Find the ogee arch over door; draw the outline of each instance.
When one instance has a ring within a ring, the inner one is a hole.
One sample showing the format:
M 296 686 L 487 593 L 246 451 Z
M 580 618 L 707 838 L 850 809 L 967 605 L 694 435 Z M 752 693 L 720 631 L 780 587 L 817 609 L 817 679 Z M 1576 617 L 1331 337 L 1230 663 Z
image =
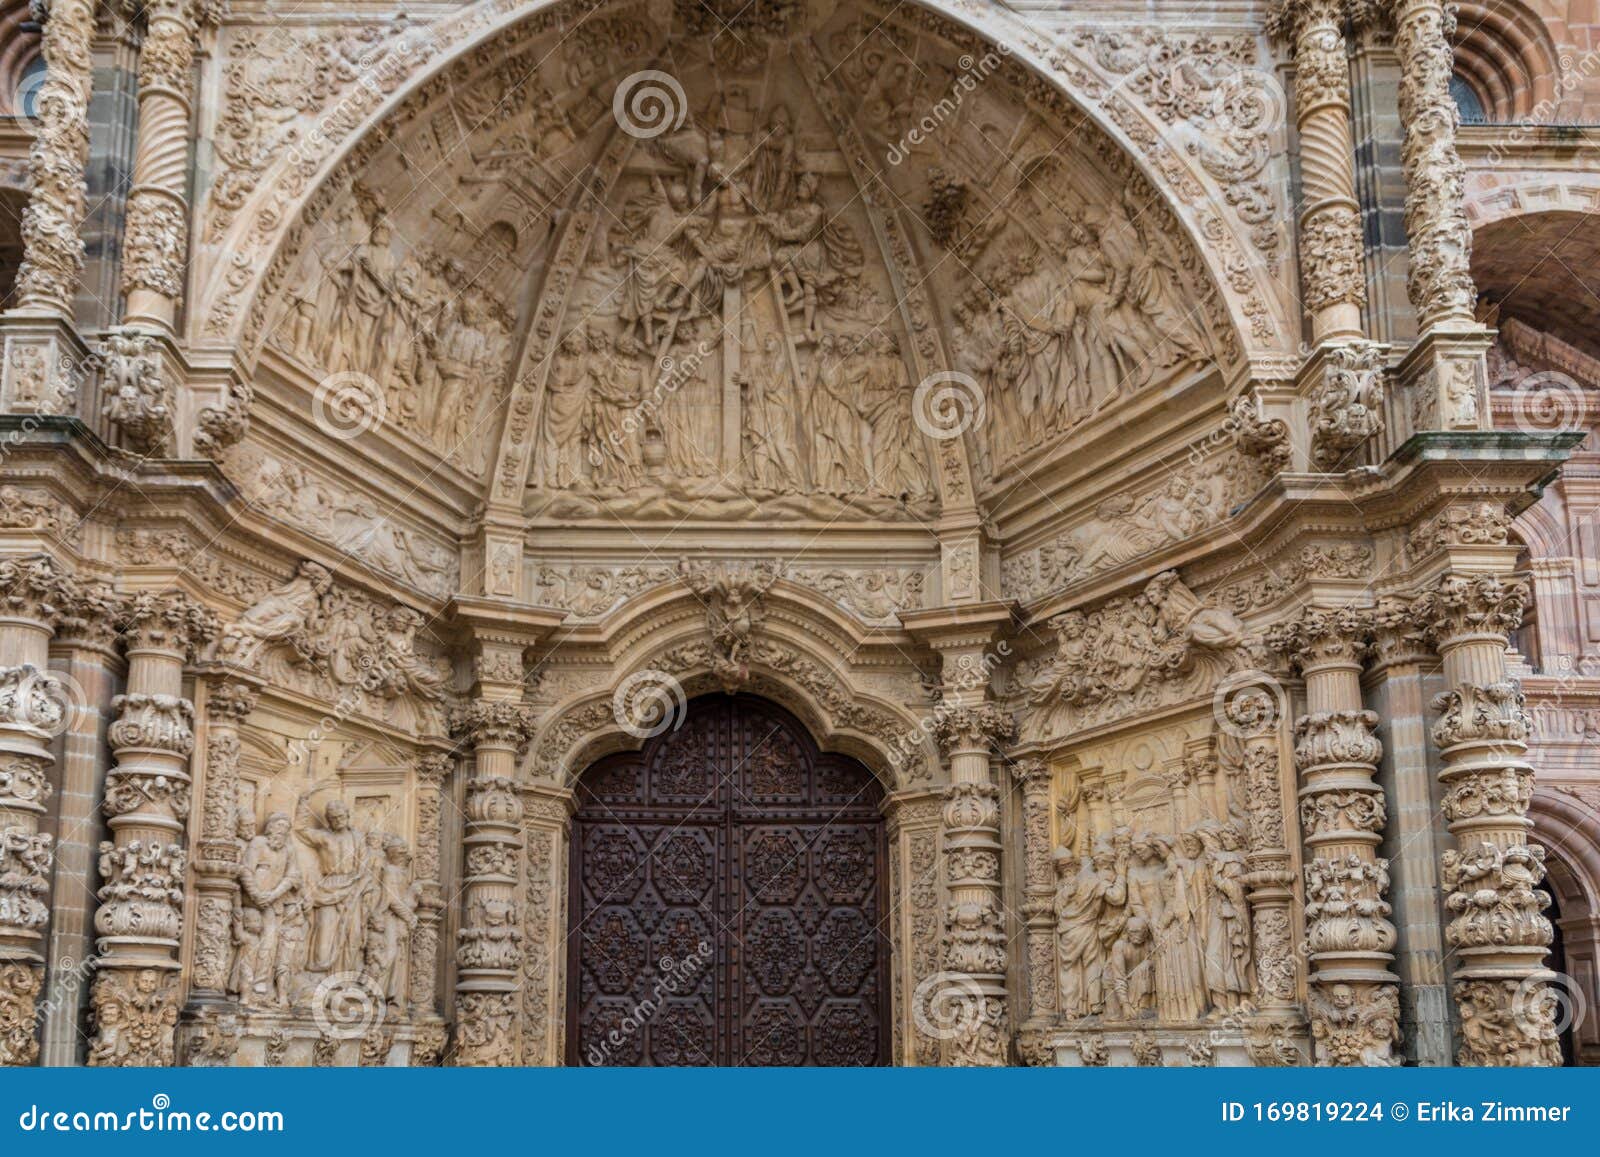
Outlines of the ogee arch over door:
M 608 757 L 581 777 L 573 843 L 569 992 L 568 1062 L 588 1065 L 877 1065 L 888 1061 L 888 958 L 883 871 L 886 860 L 881 789 L 868 769 L 848 758 L 820 752 L 799 722 L 781 709 L 753 697 L 716 696 L 692 701 L 681 727 L 649 741 L 641 752 Z

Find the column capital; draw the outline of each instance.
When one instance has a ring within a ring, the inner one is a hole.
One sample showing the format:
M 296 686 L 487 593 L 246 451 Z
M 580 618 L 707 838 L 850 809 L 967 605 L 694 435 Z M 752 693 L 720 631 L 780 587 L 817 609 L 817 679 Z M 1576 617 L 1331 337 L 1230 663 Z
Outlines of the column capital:
M 78 591 L 77 586 L 68 573 L 49 555 L 37 554 L 0 560 L 0 617 L 28 620 L 51 628 L 55 626 Z
M 509 748 L 521 753 L 526 748 L 536 729 L 534 710 L 518 702 L 484 700 L 480 699 L 460 707 L 451 715 L 451 733 L 474 746 L 495 746 Z
M 1010 771 L 1014 779 L 1023 789 L 1025 793 L 1029 793 L 1048 789 L 1052 780 L 1053 772 L 1049 764 L 1041 759 L 1029 757 L 1021 760 L 1011 765 Z
M 1508 638 L 1519 627 L 1531 596 L 1527 584 L 1517 580 L 1506 582 L 1499 575 L 1447 573 L 1435 581 L 1416 601 L 1416 614 L 1436 645 L 1447 645 L 1453 640 L 1486 635 Z
M 122 630 L 128 650 L 168 650 L 192 655 L 218 634 L 220 625 L 215 613 L 183 591 L 170 590 L 161 592 L 141 591 L 129 596 L 123 608 Z
M 1266 640 L 1268 647 L 1284 655 L 1303 670 L 1328 665 L 1359 665 L 1369 645 L 1371 626 L 1371 610 L 1355 607 L 1331 608 L 1313 608 L 1304 609 L 1292 622 L 1276 624 L 1267 631 Z
M 966 751 L 986 752 L 996 745 L 1013 739 L 1016 734 L 1016 721 L 1010 713 L 992 704 L 982 704 L 970 707 L 963 706 L 938 713 L 935 720 L 935 735 L 946 755 Z

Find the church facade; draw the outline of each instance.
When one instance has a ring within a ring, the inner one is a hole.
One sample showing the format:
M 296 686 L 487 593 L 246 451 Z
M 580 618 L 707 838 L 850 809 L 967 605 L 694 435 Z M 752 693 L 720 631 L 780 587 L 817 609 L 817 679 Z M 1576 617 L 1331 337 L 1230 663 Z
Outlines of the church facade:
M 1562 1065 L 1600 1061 L 1600 453 L 1594 215 L 1600 202 L 1600 29 L 1543 0 L 1241 0 L 1210 4 L 956 0 L 481 0 L 304 8 L 266 0 L 6 0 L 0 22 L 0 808 L 0 1063 L 13 1066 L 656 1065 Z

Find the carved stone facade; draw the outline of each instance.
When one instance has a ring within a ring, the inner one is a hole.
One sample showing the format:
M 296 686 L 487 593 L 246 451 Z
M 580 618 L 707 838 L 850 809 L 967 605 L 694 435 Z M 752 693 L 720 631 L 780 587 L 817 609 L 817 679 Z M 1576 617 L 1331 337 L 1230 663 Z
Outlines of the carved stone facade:
M 50 0 L 17 296 L 0 336 L 0 1065 L 584 1065 L 693 1058 L 669 1038 L 762 1042 L 736 1059 L 966 1066 L 1543 1064 L 1600 1057 L 1600 1034 L 1563 1016 L 1563 993 L 1594 986 L 1600 943 L 1570 884 L 1600 858 L 1600 779 L 1582 753 L 1600 730 L 1600 588 L 1587 431 L 1600 423 L 1600 354 L 1475 307 L 1466 160 L 1450 98 L 1452 10 L 1439 0 L 1282 0 L 1266 6 L 1080 6 L 835 3 L 705 5 L 582 0 L 308 12 L 280 26 L 196 0 L 157 0 L 112 12 L 130 71 L 102 68 L 88 5 Z M 755 897 L 747 961 L 693 933 L 738 887 Z M 136 98 L 110 145 L 87 115 L 102 75 Z M 98 169 L 131 175 L 107 227 L 85 208 Z M 853 807 L 850 839 L 827 840 L 819 800 Z M 729 719 L 776 719 L 773 746 Z M 1403 245 L 1364 221 L 1405 219 Z M 705 778 L 733 766 L 748 793 Z

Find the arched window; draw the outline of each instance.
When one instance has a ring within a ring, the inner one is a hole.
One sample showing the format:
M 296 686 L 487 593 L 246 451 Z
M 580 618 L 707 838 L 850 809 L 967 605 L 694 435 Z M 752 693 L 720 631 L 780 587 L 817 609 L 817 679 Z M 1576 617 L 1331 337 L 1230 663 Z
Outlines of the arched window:
M 1450 82 L 1450 92 L 1458 110 L 1462 124 L 1481 124 L 1486 122 L 1487 118 L 1482 100 L 1470 83 L 1458 75 L 1452 75 Z
M 18 78 L 16 93 L 13 103 L 13 115 L 29 119 L 36 118 L 39 94 L 46 75 L 46 65 L 42 55 L 35 55 L 27 62 Z

